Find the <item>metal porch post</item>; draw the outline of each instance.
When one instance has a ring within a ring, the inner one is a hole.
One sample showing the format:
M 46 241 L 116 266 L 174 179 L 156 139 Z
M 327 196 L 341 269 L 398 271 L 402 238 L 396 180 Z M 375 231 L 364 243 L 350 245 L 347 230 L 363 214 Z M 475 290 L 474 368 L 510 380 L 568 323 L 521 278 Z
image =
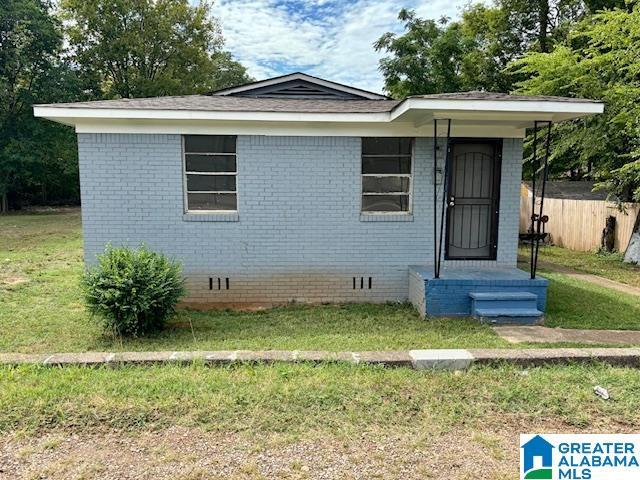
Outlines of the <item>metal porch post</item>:
M 445 157 L 444 169 L 442 177 L 442 192 L 440 216 L 439 234 L 436 242 L 436 234 L 438 234 L 437 211 L 437 119 L 434 119 L 434 186 L 434 265 L 435 279 L 440 277 L 442 253 L 442 245 L 444 233 L 445 210 L 447 201 L 449 171 L 450 167 L 450 153 L 451 119 L 447 120 L 446 150 Z
M 534 121 L 534 142 L 533 149 L 534 169 L 532 179 L 532 196 L 531 235 L 531 280 L 536 278 L 540 239 L 542 239 L 541 226 L 548 220 L 543 214 L 546 184 L 548 177 L 548 165 L 550 153 L 550 145 L 552 121 Z M 539 210 L 536 214 L 536 178 L 540 165 L 537 154 L 538 125 L 546 122 L 546 133 L 545 138 L 543 167 L 541 175 L 541 190 Z
M 439 278 L 438 264 L 438 248 L 436 240 L 437 224 L 437 152 L 438 148 L 437 137 L 437 119 L 433 119 L 433 124 L 433 194 L 433 237 L 434 259 L 434 274 L 435 278 Z

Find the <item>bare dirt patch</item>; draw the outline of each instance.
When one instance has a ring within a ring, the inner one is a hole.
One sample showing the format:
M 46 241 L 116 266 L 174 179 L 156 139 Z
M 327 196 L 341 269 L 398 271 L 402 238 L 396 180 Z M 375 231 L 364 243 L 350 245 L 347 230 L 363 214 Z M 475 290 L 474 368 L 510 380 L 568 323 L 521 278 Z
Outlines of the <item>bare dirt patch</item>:
M 249 303 L 227 302 L 180 302 L 177 308 L 187 311 L 202 311 L 229 310 L 241 312 L 257 312 L 280 306 L 286 306 L 286 303 L 276 303 L 262 302 Z
M 579 430 L 566 424 L 546 421 L 538 426 L 512 417 L 497 427 L 486 427 L 481 430 L 462 427 L 447 431 L 417 430 L 411 433 L 385 432 L 367 432 L 355 437 L 320 435 L 294 439 L 275 436 L 252 436 L 174 427 L 164 430 L 133 434 L 124 432 L 94 433 L 53 432 L 37 437 L 24 437 L 14 434 L 0 439 L 0 479 L 29 479 L 36 478 L 59 479 L 174 479 L 191 480 L 229 478 L 252 479 L 274 478 L 297 479 L 469 479 L 473 478 L 510 479 L 517 477 L 519 442 L 519 433 L 536 431 L 575 432 Z
M 0 285 L 3 286 L 9 286 L 9 287 L 18 285 L 24 283 L 28 282 L 28 278 L 20 276 L 7 276 L 5 277 L 0 277 Z

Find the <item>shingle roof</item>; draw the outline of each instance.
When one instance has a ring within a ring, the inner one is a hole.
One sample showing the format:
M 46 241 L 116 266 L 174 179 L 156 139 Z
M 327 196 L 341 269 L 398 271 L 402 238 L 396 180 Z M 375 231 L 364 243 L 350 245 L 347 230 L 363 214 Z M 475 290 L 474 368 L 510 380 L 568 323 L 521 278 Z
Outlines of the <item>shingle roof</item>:
M 548 198 L 564 199 L 583 200 L 606 200 L 608 194 L 604 191 L 593 191 L 595 183 L 591 181 L 579 181 L 558 180 L 554 181 L 546 181 L 545 196 Z M 527 181 L 522 183 L 531 191 L 531 182 Z M 537 185 L 537 194 L 540 195 L 540 185 Z
M 472 91 L 467 92 L 445 93 L 438 94 L 420 95 L 411 96 L 410 98 L 437 99 L 448 100 L 479 100 L 502 101 L 543 101 L 566 102 L 595 103 L 599 103 L 599 101 L 590 99 L 535 95 L 517 95 L 494 92 Z
M 402 102 L 395 100 L 350 100 L 265 98 L 213 95 L 187 95 L 144 98 L 107 100 L 84 102 L 49 104 L 39 106 L 66 108 L 123 109 L 213 111 L 251 112 L 333 113 L 373 113 L 390 112 Z M 477 100 L 500 101 L 544 101 L 565 102 L 598 103 L 594 100 L 547 96 L 525 96 L 500 93 L 471 91 L 473 92 L 448 93 L 414 96 L 409 98 L 433 100 Z
M 132 99 L 122 99 L 41 105 L 45 106 L 67 108 L 125 109 L 168 110 L 221 111 L 250 112 L 294 112 L 317 113 L 371 113 L 388 112 L 401 102 L 393 100 L 325 100 L 261 98 L 208 95 L 190 95 L 186 96 L 174 96 Z

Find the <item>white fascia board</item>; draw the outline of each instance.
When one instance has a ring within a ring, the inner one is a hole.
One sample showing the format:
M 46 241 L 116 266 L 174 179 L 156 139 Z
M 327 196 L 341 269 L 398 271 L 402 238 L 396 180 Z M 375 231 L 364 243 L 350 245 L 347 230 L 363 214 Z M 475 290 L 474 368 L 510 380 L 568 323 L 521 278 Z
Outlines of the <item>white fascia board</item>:
M 604 105 L 600 103 L 583 102 L 515 100 L 465 100 L 409 98 L 403 102 L 391 112 L 390 118 L 391 122 L 411 110 L 435 111 L 476 112 L 510 112 L 525 113 L 533 115 L 540 114 L 568 114 L 577 117 L 604 112 Z
M 268 86 L 275 85 L 293 80 L 302 80 L 322 86 L 347 93 L 353 94 L 370 99 L 386 99 L 384 95 L 374 93 L 354 88 L 317 78 L 308 76 L 301 73 L 296 73 L 281 77 L 260 81 L 247 85 L 243 85 L 226 89 L 216 95 L 229 95 L 234 93 L 238 93 Z
M 34 116 L 47 118 L 62 122 L 62 119 L 130 119 L 159 120 L 191 120 L 214 121 L 270 121 L 293 122 L 355 122 L 362 123 L 389 122 L 389 112 L 369 113 L 334 113 L 286 112 L 250 112 L 216 111 L 176 110 L 94 108 L 61 107 L 49 106 L 34 106 Z

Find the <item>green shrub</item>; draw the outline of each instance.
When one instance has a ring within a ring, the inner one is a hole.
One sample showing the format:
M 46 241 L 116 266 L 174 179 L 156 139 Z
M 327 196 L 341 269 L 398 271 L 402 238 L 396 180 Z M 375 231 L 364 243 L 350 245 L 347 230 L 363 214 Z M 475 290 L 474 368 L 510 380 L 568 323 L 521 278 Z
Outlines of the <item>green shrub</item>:
M 123 336 L 138 336 L 162 329 L 168 317 L 174 313 L 177 302 L 184 293 L 184 283 L 181 272 L 181 265 L 168 259 L 165 255 L 148 250 L 144 245 L 136 249 L 108 246 L 103 254 L 98 256 L 99 263 L 94 267 L 87 269 L 83 278 L 83 284 L 86 302 L 89 310 L 100 318 L 107 330 Z

